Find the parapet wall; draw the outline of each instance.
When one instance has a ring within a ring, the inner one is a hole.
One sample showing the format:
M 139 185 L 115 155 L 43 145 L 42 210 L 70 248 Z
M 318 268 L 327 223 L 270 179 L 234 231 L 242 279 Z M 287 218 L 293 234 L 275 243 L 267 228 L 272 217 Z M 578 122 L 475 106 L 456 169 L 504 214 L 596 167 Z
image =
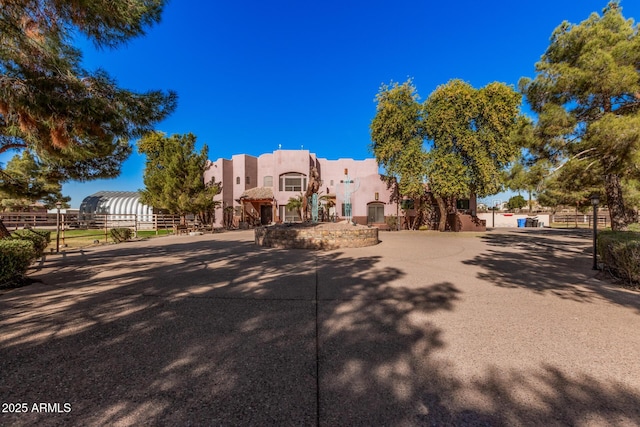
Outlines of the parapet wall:
M 378 228 L 348 225 L 340 227 L 320 225 L 315 226 L 299 225 L 282 225 L 259 227 L 255 229 L 255 243 L 261 246 L 279 248 L 318 249 L 354 248 L 370 246 L 378 244 Z

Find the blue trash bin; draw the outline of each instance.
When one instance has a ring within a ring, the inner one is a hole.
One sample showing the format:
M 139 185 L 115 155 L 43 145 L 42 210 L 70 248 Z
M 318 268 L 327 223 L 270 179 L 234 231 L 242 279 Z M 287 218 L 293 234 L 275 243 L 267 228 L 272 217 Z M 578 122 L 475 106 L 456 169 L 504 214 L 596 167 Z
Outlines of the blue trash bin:
M 517 224 L 518 228 L 524 228 L 526 224 L 526 219 L 522 218 L 524 219 L 517 219 Z

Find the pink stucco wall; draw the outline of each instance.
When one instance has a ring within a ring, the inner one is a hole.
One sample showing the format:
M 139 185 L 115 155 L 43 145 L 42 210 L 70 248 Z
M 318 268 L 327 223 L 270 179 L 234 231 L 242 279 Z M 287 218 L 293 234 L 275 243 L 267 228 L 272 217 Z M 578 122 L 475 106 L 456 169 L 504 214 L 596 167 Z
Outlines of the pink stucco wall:
M 234 197 L 233 186 L 227 185 L 234 181 L 233 172 L 233 161 L 221 158 L 211 163 L 204 176 L 205 182 L 209 182 L 213 178 L 217 182 L 222 182 L 223 184 L 221 193 L 214 199 L 223 202 L 223 204 L 218 212 L 216 212 L 216 221 L 221 224 L 222 218 L 222 208 L 234 205 L 233 195 Z
M 279 179 L 282 174 L 292 172 L 304 174 L 307 178 L 311 166 L 316 166 L 320 174 L 321 183 L 320 194 L 335 194 L 337 203 L 336 212 L 340 215 L 344 198 L 344 184 L 340 182 L 345 179 L 344 170 L 348 169 L 349 177 L 355 181 L 351 188 L 356 188 L 352 195 L 352 216 L 357 217 L 367 217 L 369 203 L 383 203 L 385 216 L 396 214 L 396 205 L 389 203 L 390 195 L 385 183 L 381 181 L 375 159 L 356 160 L 350 159 L 331 160 L 320 158 L 306 150 L 277 150 L 272 153 L 266 153 L 257 157 L 242 154 L 233 156 L 231 160 L 219 159 L 213 162 L 213 166 L 205 175 L 206 180 L 213 175 L 218 180 L 222 179 L 223 192 L 217 198 L 224 201 L 226 205 L 239 206 L 237 201 L 246 189 L 264 186 L 264 178 L 271 175 L 273 184 L 272 189 L 278 206 L 286 205 L 289 199 L 299 195 L 300 191 L 279 191 Z M 217 222 L 221 224 L 223 215 L 221 210 L 215 214 Z M 250 184 L 246 185 L 246 176 L 250 177 Z M 235 183 L 240 176 L 240 184 Z M 378 200 L 374 199 L 378 192 Z

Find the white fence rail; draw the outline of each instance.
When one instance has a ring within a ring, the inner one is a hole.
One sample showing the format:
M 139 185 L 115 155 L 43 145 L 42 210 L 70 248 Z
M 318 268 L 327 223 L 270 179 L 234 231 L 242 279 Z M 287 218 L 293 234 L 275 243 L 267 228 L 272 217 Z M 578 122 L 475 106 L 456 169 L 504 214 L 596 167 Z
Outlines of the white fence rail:
M 176 215 L 151 214 L 72 214 L 60 213 L 60 219 L 61 229 L 93 229 L 130 228 L 134 230 L 153 230 L 175 228 L 180 222 L 180 217 Z M 0 218 L 8 229 L 13 229 L 29 227 L 40 228 L 56 227 L 58 217 L 56 213 L 0 212 Z M 193 225 L 195 219 L 191 216 L 186 218 L 189 225 Z

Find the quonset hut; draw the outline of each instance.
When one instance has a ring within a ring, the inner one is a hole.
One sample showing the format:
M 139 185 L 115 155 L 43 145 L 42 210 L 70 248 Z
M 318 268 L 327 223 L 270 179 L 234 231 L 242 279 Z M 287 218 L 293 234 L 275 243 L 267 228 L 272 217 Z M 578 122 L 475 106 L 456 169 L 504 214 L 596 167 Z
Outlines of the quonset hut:
M 99 215 L 122 216 L 130 216 L 138 221 L 153 221 L 153 208 L 140 202 L 140 193 L 136 192 L 122 191 L 101 191 L 84 198 L 79 209 L 79 216 L 81 221 L 89 221 Z

